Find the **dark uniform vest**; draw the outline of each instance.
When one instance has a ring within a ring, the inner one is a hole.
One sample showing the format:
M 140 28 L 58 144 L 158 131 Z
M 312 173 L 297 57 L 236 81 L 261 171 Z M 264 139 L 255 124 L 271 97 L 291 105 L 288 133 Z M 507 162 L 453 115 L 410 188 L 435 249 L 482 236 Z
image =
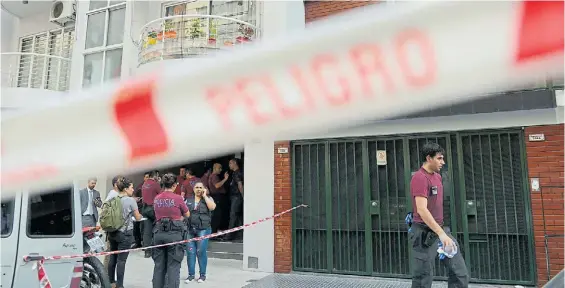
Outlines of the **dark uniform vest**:
M 187 198 L 186 203 L 189 209 L 190 213 L 189 226 L 194 229 L 206 229 L 211 227 L 211 212 L 208 208 L 204 199 L 201 199 L 197 206 L 195 210 L 195 196 Z

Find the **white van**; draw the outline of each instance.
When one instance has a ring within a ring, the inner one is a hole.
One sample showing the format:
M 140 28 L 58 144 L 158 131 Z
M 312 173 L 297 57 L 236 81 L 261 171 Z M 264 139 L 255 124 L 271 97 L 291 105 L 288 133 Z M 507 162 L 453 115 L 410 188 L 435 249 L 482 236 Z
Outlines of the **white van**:
M 39 194 L 20 193 L 15 197 L 1 200 L 1 287 L 6 288 L 32 288 L 39 287 L 38 271 L 33 269 L 34 262 L 23 262 L 24 256 L 53 256 L 83 254 L 83 246 L 82 224 L 80 202 L 78 192 L 71 187 L 43 192 Z M 80 288 L 83 265 L 81 257 L 76 259 L 69 259 L 45 261 L 44 266 L 52 287 Z

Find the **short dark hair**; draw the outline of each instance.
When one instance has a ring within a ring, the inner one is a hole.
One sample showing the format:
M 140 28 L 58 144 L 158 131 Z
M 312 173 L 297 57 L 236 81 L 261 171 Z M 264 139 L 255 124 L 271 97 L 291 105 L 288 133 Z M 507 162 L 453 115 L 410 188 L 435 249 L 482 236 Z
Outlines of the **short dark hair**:
M 150 177 L 151 173 L 151 171 L 147 172 L 145 172 L 144 175 L 145 177 L 146 175 Z
M 172 188 L 175 183 L 176 185 L 177 179 L 177 178 L 175 174 L 171 173 L 167 173 L 161 178 L 161 182 L 164 188 L 168 189 Z
M 153 178 L 158 176 L 159 175 L 159 171 L 158 170 L 154 170 L 149 172 L 149 177 Z
M 234 158 L 229 161 L 232 161 L 236 164 L 238 168 L 241 168 L 241 160 L 238 158 Z
M 421 155 L 423 159 L 424 163 L 427 159 L 427 156 L 430 156 L 432 158 L 436 156 L 438 154 L 444 155 L 445 154 L 445 150 L 439 144 L 432 142 L 427 142 L 421 149 Z
M 117 181 L 116 186 L 118 190 L 118 191 L 122 192 L 123 191 L 127 188 L 129 188 L 133 183 L 132 181 L 124 177 L 122 177 L 120 176 Z
M 186 173 L 192 175 L 194 175 L 194 172 L 192 168 L 184 168 L 186 169 L 185 172 Z
M 112 178 L 112 186 L 115 186 L 119 179 L 120 178 L 123 176 L 118 175 Z

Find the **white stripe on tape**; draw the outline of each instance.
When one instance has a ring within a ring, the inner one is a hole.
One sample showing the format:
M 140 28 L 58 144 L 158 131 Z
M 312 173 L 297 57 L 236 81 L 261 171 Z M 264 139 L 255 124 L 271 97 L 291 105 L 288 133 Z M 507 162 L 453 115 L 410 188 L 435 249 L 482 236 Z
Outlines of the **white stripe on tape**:
M 26 188 L 43 188 L 47 185 L 61 185 L 75 178 L 102 173 L 122 173 L 194 160 L 239 149 L 251 139 L 291 138 L 324 129 L 353 125 L 361 120 L 385 118 L 485 96 L 484 93 L 522 86 L 535 79 L 563 75 L 563 2 L 444 2 L 408 3 L 387 9 L 375 7 L 351 13 L 298 33 L 253 46 L 192 67 L 181 64 L 165 65 L 163 71 L 122 84 L 114 84 L 84 92 L 89 98 L 21 115 L 2 122 L 2 187 L 4 191 Z

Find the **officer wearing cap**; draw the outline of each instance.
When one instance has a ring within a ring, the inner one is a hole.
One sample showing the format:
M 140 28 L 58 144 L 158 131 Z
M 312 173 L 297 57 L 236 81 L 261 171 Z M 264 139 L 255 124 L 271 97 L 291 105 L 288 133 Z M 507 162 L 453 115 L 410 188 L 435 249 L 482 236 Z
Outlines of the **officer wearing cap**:
M 189 218 L 190 214 L 189 210 L 182 197 L 174 192 L 178 184 L 176 175 L 168 173 L 163 176 L 161 180 L 164 190 L 160 194 L 155 197 L 153 206 L 155 213 L 156 222 L 153 231 L 153 244 L 157 245 L 180 241 L 185 239 L 187 232 L 187 227 L 183 217 Z M 153 288 L 161 288 L 165 287 L 172 288 L 178 288 L 180 285 L 180 273 L 181 263 L 184 257 L 185 249 L 183 244 L 177 244 L 153 249 L 152 256 L 154 261 Z

